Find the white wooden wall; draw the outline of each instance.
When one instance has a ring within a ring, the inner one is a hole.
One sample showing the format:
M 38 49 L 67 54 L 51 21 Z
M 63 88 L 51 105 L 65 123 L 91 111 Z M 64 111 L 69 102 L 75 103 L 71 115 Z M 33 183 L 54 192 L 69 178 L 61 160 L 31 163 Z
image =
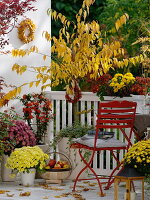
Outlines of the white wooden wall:
M 66 125 L 71 125 L 73 121 L 73 108 L 72 103 L 68 103 L 65 98 L 65 92 L 61 91 L 53 91 L 49 92 L 46 92 L 46 96 L 52 101 L 52 107 L 53 111 L 55 114 L 55 119 L 50 122 L 48 130 L 48 141 L 50 141 L 53 139 L 54 135 L 58 133 L 60 129 L 66 127 Z M 86 113 L 80 115 L 80 120 L 82 124 L 84 124 L 95 125 L 96 121 L 96 115 L 98 107 L 99 98 L 94 94 L 90 92 L 83 92 L 82 95 L 82 99 L 79 101 L 78 106 L 79 112 L 85 110 L 90 110 L 91 108 L 91 112 Z M 98 152 L 94 159 L 93 167 L 97 172 L 99 174 L 103 175 L 107 175 L 116 165 L 116 161 L 111 159 L 112 158 L 109 151 L 102 151 L 100 152 L 102 153 Z M 118 136 L 121 141 L 126 141 L 122 134 L 120 134 L 116 132 L 114 137 Z M 122 160 L 124 152 L 122 151 L 121 150 L 119 154 L 118 152 L 119 160 Z M 134 141 L 134 137 L 133 136 L 132 141 L 133 142 Z

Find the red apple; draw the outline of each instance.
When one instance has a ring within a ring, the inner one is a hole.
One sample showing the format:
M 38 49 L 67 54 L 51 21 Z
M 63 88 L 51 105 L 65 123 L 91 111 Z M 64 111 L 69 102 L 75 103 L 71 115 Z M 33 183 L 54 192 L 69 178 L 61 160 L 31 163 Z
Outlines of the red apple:
M 67 164 L 66 164 L 62 167 L 66 169 L 69 168 L 71 167 Z
M 63 168 L 64 165 L 63 160 L 62 162 L 61 160 L 56 163 L 58 164 Z
M 56 162 L 56 160 L 52 159 L 48 162 L 48 165 L 52 168 L 55 166 Z
M 54 169 L 61 169 L 61 165 L 59 164 L 55 164 L 54 167 Z

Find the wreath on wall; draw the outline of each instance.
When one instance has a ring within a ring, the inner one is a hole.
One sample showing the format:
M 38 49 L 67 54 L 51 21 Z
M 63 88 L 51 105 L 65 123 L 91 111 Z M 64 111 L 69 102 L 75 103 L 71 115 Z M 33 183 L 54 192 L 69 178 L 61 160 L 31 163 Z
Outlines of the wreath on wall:
M 24 43 L 28 43 L 34 40 L 34 35 L 36 27 L 32 20 L 30 19 L 26 19 L 20 22 L 22 23 L 19 24 L 18 31 L 18 38 Z M 26 32 L 27 31 L 30 33 L 26 34 Z

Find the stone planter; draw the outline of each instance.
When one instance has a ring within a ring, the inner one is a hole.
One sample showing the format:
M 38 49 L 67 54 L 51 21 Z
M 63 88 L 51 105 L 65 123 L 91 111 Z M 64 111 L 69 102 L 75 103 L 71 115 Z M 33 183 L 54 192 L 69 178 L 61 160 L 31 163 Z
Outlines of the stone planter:
M 112 96 L 104 96 L 104 101 L 116 101 L 114 100 L 119 101 L 124 101 L 124 100 L 137 102 L 137 104 L 136 113 L 143 114 L 149 114 L 150 110 L 150 106 L 148 105 L 146 106 L 145 100 L 145 96 L 143 95 L 131 95 L 131 97 L 121 97 L 123 98 Z
M 108 96 L 104 96 L 104 101 L 123 101 L 125 100 L 129 101 L 133 101 L 133 97 L 131 96 L 132 97 L 128 96 L 130 97 L 124 97 L 120 98 L 122 97 Z
M 142 114 L 149 114 L 150 110 L 150 106 L 148 105 L 146 105 L 145 99 L 146 101 L 146 96 L 142 95 L 132 95 L 133 101 L 137 102 L 137 107 L 136 112 Z
M 85 165 L 82 161 L 81 163 L 81 159 L 78 152 L 78 149 L 71 149 L 69 146 L 68 142 L 68 138 L 66 137 L 62 138 L 61 140 L 58 144 L 58 151 L 64 154 L 69 158 L 72 165 L 72 171 L 70 175 L 67 179 L 73 180 L 75 179 L 77 175 L 80 171 Z M 81 174 L 80 178 L 87 178 L 87 171 L 86 171 Z M 61 156 L 60 154 L 60 158 L 61 160 Z
M 38 147 L 40 147 L 43 151 L 45 154 L 47 152 L 49 148 L 49 144 L 41 144 L 43 145 L 38 145 Z
M 2 155 L 1 166 L 1 177 L 2 181 L 7 182 L 12 182 L 16 180 L 16 177 L 12 175 L 12 169 L 6 168 L 5 166 L 8 156 L 6 155 Z

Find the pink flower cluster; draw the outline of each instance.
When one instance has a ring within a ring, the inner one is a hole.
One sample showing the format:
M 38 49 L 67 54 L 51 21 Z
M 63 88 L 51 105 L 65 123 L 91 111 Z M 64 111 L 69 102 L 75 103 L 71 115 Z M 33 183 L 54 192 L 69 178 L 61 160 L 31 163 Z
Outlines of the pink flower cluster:
M 36 145 L 36 140 L 35 135 L 29 126 L 25 122 L 20 120 L 15 120 L 17 121 L 13 121 L 13 125 L 9 127 L 9 137 L 10 139 L 15 141 L 17 149 L 18 148 L 24 146 L 32 146 Z

